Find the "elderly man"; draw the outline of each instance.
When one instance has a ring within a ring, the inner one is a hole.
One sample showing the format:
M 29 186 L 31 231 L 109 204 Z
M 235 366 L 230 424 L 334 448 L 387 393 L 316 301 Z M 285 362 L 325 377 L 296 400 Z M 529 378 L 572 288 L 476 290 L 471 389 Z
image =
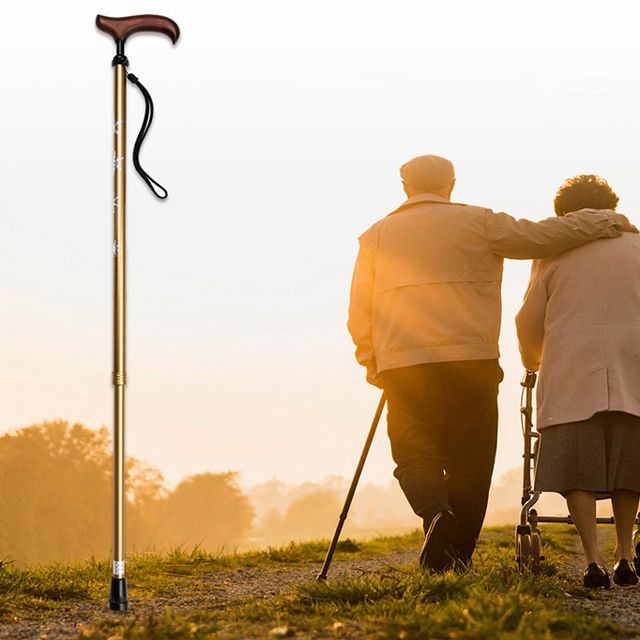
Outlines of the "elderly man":
M 455 181 L 453 164 L 445 158 L 429 155 L 414 158 L 399 169 L 408 200 L 359 236 L 360 246 L 352 282 L 348 327 L 355 344 L 357 361 L 366 367 L 368 381 L 384 389 L 388 403 L 388 428 L 396 476 L 414 512 L 422 519 L 426 538 L 419 558 L 422 565 L 436 571 L 469 564 L 484 518 L 493 468 L 497 436 L 497 391 L 503 376 L 498 360 L 503 258 L 526 259 L 548 257 L 599 238 L 611 238 L 633 229 L 625 217 L 610 211 L 584 211 L 536 222 L 519 219 L 481 207 L 451 202 L 450 197 Z

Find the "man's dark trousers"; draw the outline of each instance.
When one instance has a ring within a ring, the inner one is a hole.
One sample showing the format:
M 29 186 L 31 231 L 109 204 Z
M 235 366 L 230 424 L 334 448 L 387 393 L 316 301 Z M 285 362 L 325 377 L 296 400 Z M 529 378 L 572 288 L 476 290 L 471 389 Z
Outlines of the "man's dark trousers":
M 394 474 L 415 513 L 422 518 L 426 529 L 434 515 L 441 510 L 451 509 L 458 519 L 458 535 L 454 545 L 461 559 L 467 562 L 471 557 L 485 516 L 496 451 L 498 413 L 497 408 L 498 385 L 504 376 L 497 359 L 430 363 L 388 370 L 380 374 L 388 403 L 388 430 L 393 458 L 397 466 Z

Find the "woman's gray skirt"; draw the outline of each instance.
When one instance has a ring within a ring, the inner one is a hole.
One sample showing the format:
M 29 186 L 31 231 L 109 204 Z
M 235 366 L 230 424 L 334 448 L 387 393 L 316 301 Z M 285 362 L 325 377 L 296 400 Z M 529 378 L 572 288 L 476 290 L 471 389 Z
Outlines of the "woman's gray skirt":
M 564 493 L 570 490 L 580 490 L 598 493 L 600 498 L 606 498 L 614 489 L 625 489 L 640 492 L 640 417 L 621 412 L 601 412 L 584 421 L 550 426 L 540 430 L 540 441 L 536 464 L 535 491 Z

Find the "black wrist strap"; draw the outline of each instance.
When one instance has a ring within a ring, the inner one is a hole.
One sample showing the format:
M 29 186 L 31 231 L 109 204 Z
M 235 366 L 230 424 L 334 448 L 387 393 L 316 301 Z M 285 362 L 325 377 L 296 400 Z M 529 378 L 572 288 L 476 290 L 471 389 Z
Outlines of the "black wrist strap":
M 133 148 L 133 163 L 136 170 L 156 197 L 163 199 L 167 198 L 168 194 L 167 190 L 155 180 L 149 176 L 141 166 L 139 156 L 142 144 L 149 130 L 153 120 L 154 110 L 153 102 L 151 96 L 135 75 L 131 73 L 127 73 L 127 78 L 139 89 L 143 96 L 145 101 L 145 112 L 142 125 Z

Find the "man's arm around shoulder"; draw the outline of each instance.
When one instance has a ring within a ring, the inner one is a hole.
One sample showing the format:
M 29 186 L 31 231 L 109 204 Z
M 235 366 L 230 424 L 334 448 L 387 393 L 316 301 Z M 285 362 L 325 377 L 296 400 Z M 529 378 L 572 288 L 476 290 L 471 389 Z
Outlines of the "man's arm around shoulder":
M 543 258 L 552 256 L 597 239 L 618 237 L 622 232 L 638 232 L 625 216 L 609 210 L 582 209 L 576 212 L 569 213 L 561 217 L 553 217 L 537 222 L 524 219 L 516 219 L 505 213 L 496 213 L 490 210 L 485 210 L 485 231 L 492 253 L 507 258 L 520 259 Z

